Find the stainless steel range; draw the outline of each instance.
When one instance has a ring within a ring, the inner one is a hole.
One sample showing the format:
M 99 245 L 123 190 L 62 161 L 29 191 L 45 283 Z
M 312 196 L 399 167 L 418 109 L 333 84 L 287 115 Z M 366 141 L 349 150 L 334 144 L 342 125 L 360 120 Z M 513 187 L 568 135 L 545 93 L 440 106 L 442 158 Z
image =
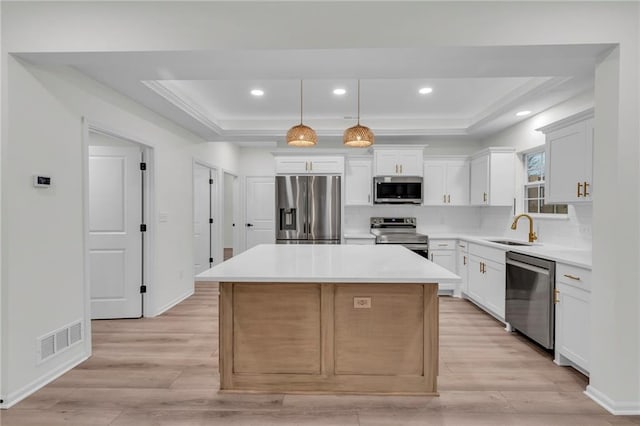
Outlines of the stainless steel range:
M 370 232 L 376 236 L 375 244 L 399 244 L 428 259 L 428 236 L 416 232 L 416 217 L 370 217 Z

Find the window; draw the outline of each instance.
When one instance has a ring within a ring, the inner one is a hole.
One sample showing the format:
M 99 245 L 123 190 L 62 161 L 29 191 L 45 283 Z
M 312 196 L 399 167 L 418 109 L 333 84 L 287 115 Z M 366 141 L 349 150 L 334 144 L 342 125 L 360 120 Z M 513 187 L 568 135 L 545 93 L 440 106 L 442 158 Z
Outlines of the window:
M 566 204 L 544 204 L 545 154 L 544 150 L 526 153 L 524 159 L 525 173 L 524 196 L 524 210 L 526 213 L 545 214 L 568 214 L 568 209 Z

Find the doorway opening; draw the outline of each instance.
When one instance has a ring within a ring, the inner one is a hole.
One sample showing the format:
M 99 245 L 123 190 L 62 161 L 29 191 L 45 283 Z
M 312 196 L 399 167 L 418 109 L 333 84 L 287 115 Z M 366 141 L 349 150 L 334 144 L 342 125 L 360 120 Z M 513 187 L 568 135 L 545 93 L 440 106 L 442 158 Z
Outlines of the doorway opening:
M 228 259 L 238 253 L 238 239 L 237 232 L 238 228 L 236 225 L 238 222 L 238 176 L 225 171 L 223 175 L 224 184 L 223 189 L 223 251 L 223 261 Z
M 215 264 L 219 263 L 220 259 L 217 248 L 218 235 L 217 212 L 217 169 L 203 162 L 194 161 L 193 166 L 193 234 L 194 256 L 194 276 L 210 268 Z
M 88 123 L 86 133 L 86 194 L 85 212 L 86 222 L 86 262 L 88 298 L 88 319 L 101 319 L 142 318 L 145 314 L 145 296 L 148 286 L 149 239 L 148 226 L 150 189 L 151 181 L 149 177 L 152 153 L 151 148 L 116 132 Z

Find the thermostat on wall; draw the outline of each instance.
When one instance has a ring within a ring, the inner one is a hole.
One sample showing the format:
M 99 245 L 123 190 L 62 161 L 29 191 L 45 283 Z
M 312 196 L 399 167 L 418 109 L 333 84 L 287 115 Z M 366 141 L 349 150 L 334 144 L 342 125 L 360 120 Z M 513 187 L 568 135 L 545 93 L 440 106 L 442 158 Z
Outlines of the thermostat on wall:
M 36 187 L 43 187 L 47 188 L 51 186 L 51 177 L 47 176 L 35 175 L 33 177 L 33 186 Z

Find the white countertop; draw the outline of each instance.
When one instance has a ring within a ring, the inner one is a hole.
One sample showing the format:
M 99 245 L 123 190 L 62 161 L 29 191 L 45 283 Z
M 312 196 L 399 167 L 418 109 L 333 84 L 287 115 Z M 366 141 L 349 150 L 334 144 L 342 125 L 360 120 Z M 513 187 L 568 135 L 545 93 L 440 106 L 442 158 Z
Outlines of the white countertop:
M 392 245 L 289 245 L 263 244 L 254 247 L 196 276 L 196 282 L 299 282 L 327 283 L 334 282 L 359 283 L 454 283 L 460 281 L 459 276 L 401 246 Z
M 576 249 L 570 247 L 553 244 L 541 243 L 534 243 L 530 245 L 518 246 L 506 245 L 492 242 L 487 240 L 509 240 L 516 241 L 515 239 L 502 237 L 488 236 L 473 236 L 462 234 L 429 234 L 430 240 L 447 239 L 457 239 L 469 242 L 497 248 L 552 260 L 556 262 L 563 263 L 588 269 L 592 269 L 592 250 Z
M 521 246 L 516 246 L 494 243 L 487 240 L 511 240 L 516 241 L 515 239 L 502 236 L 480 235 L 473 235 L 465 233 L 428 233 L 430 240 L 449 239 L 461 240 L 493 247 L 548 259 L 557 262 L 584 268 L 588 269 L 592 269 L 592 251 L 589 249 L 578 249 L 571 247 L 556 244 L 540 243 L 537 242 L 531 245 Z M 354 239 L 375 238 L 372 234 L 361 231 L 349 231 L 344 234 L 345 239 L 353 238 Z

